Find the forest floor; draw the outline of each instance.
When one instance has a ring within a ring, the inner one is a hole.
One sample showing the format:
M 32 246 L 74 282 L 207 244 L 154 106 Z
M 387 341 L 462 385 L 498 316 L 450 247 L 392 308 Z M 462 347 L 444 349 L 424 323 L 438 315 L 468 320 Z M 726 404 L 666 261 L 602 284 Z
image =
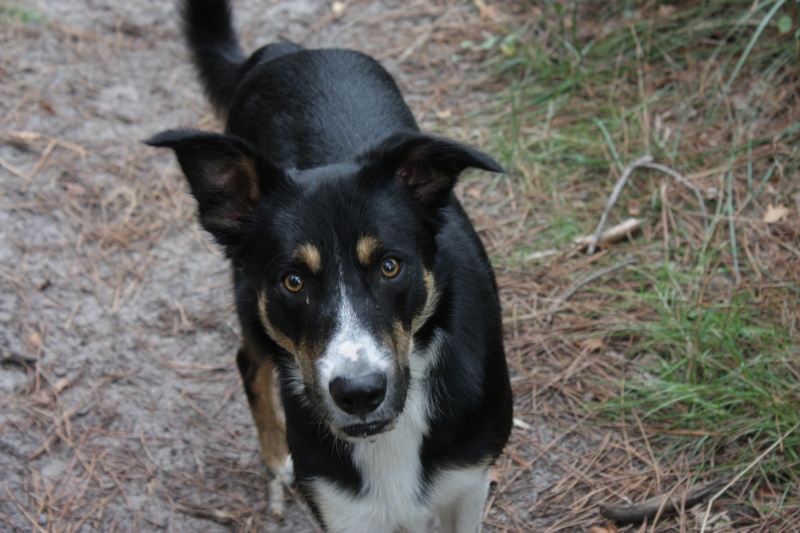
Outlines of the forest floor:
M 695 116 L 685 109 L 672 115 L 631 103 L 640 132 L 583 117 L 597 152 L 576 145 L 559 151 L 577 114 L 592 99 L 592 68 L 571 68 L 579 101 L 558 100 L 562 74 L 536 76 L 560 63 L 557 54 L 586 54 L 556 44 L 558 30 L 580 42 L 598 41 L 615 28 L 583 22 L 570 1 L 539 8 L 524 2 L 244 0 L 234 2 L 236 23 L 246 50 L 283 38 L 311 47 L 349 47 L 375 55 L 395 77 L 423 129 L 483 148 L 508 166 L 507 176 L 468 175 L 457 189 L 495 264 L 505 313 L 506 343 L 516 401 L 513 437 L 495 469 L 496 484 L 483 515 L 485 532 L 617 531 L 599 512 L 599 504 L 621 504 L 667 493 L 677 503 L 693 487 L 721 479 L 707 505 L 678 509 L 677 517 L 623 526 L 619 531 L 715 530 L 800 531 L 795 425 L 775 422 L 775 429 L 723 442 L 723 426 L 702 428 L 651 422 L 652 406 L 633 409 L 617 402 L 639 377 L 652 378 L 666 347 L 692 344 L 682 336 L 648 338 L 658 322 L 648 293 L 671 309 L 687 300 L 707 310 L 709 293 L 735 303 L 733 285 L 779 316 L 772 323 L 786 335 L 774 341 L 783 373 L 798 382 L 798 203 L 796 131 L 750 147 L 751 159 L 731 159 L 728 168 L 674 158 L 665 162 L 686 168 L 712 213 L 700 213 L 691 189 L 659 180 L 657 170 L 619 202 L 631 216 L 645 218 L 621 240 L 590 256 L 572 240 L 593 231 L 614 182 L 638 154 L 631 147 L 651 136 L 667 141 L 670 119 Z M 194 206 L 171 154 L 144 146 L 140 141 L 171 126 L 219 129 L 197 82 L 182 41 L 174 2 L 89 0 L 0 1 L 0 309 L 0 529 L 18 531 L 316 531 L 294 491 L 283 522 L 271 522 L 266 513 L 268 480 L 234 360 L 238 339 L 227 264 L 194 220 Z M 727 269 L 730 260 L 709 260 L 700 298 L 684 298 L 675 281 L 699 248 L 719 250 L 719 242 L 734 247 L 734 256 L 761 273 L 749 286 Z M 639 55 L 639 79 L 614 72 L 628 57 L 621 53 L 608 67 L 619 93 L 594 95 L 606 110 L 635 93 L 644 102 L 664 88 L 648 85 L 649 65 Z M 757 94 L 782 107 L 763 121 L 797 123 L 797 93 L 783 80 Z M 797 401 L 797 386 L 772 394 L 773 405 Z M 751 458 L 726 470 L 716 468 L 747 447 Z M 728 212 L 720 195 L 729 191 L 743 209 Z M 728 85 L 724 105 L 739 106 L 737 87 Z M 722 237 L 698 237 L 709 220 Z M 748 321 L 747 334 L 732 341 L 747 344 L 756 334 Z M 527 92 L 536 86 L 554 96 L 548 100 Z M 656 8 L 630 15 L 638 24 Z M 541 66 L 531 54 L 544 46 Z M 652 16 L 675 17 L 668 9 Z

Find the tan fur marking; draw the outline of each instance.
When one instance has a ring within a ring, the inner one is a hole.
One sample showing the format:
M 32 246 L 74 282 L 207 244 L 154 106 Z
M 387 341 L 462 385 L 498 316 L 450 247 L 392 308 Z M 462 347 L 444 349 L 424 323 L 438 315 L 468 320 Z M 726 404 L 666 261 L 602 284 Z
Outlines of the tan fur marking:
M 285 423 L 283 413 L 278 399 L 276 382 L 271 361 L 267 360 L 263 362 L 258 369 L 251 385 L 254 400 L 251 406 L 252 414 L 257 428 L 264 461 L 272 473 L 276 475 L 282 475 L 283 470 L 288 453 L 285 435 Z
M 403 369 L 409 365 L 409 356 L 412 350 L 413 339 L 410 333 L 404 329 L 400 321 L 394 321 L 393 324 L 392 338 L 395 351 L 398 357 L 398 362 Z
M 419 314 L 412 318 L 411 333 L 412 335 L 418 331 L 432 315 L 436 308 L 440 296 L 435 286 L 435 280 L 433 274 L 430 270 L 425 269 L 423 274 L 427 296 L 425 304 Z
M 316 380 L 315 367 L 315 363 L 321 356 L 323 352 L 323 347 L 313 342 L 303 338 L 300 343 L 299 351 L 294 355 L 297 362 L 304 380 L 308 384 L 315 386 Z
M 368 235 L 360 238 L 356 248 L 358 261 L 364 266 L 368 266 L 370 265 L 380 246 L 379 240 L 372 236 Z
M 307 243 L 299 246 L 294 251 L 293 256 L 295 259 L 301 262 L 313 273 L 318 273 L 322 267 L 322 261 L 321 254 L 318 248 L 311 244 Z
M 237 170 L 243 173 L 249 185 L 248 195 L 248 199 L 252 202 L 258 201 L 261 197 L 261 193 L 258 182 L 258 173 L 254 159 L 250 157 L 241 157 L 237 162 Z
M 241 223 L 236 220 L 222 214 L 223 215 L 211 217 L 207 216 L 202 218 L 202 223 L 207 227 L 212 228 L 216 228 L 229 231 L 237 231 L 241 229 Z
M 258 293 L 258 309 L 260 318 L 265 329 L 269 336 L 280 346 L 290 353 L 294 355 L 297 353 L 293 341 L 287 336 L 282 333 L 276 328 L 272 324 L 269 319 L 267 308 L 267 301 L 266 294 L 260 290 Z
M 315 378 L 314 367 L 314 363 L 321 355 L 323 351 L 322 347 L 309 341 L 302 339 L 298 346 L 288 337 L 275 328 L 269 320 L 267 309 L 267 301 L 265 292 L 258 292 L 258 308 L 260 317 L 266 331 L 271 338 L 280 346 L 289 352 L 295 359 L 306 383 L 313 384 Z

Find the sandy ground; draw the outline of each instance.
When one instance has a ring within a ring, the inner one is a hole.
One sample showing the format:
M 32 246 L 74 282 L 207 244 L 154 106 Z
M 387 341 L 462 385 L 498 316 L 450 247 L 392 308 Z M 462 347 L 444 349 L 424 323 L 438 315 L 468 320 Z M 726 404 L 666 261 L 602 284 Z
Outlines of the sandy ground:
M 139 141 L 160 130 L 178 125 L 217 128 L 191 69 L 180 36 L 173 1 L 25 0 L 18 9 L 5 8 L 0 27 L 0 159 L 0 324 L 0 402 L 0 529 L 20 531 L 206 531 L 251 530 L 301 532 L 315 529 L 295 497 L 282 524 L 271 523 L 265 513 L 267 478 L 233 359 L 238 340 L 230 299 L 227 266 L 193 220 L 193 206 L 169 153 L 144 147 Z M 481 28 L 492 24 L 473 2 L 350 1 L 338 17 L 324 0 L 272 1 L 236 1 L 236 18 L 247 50 L 282 37 L 310 46 L 348 46 L 374 54 L 394 73 L 423 126 L 481 146 L 486 132 L 462 119 L 462 112 L 478 110 L 488 94 L 475 88 L 487 75 L 467 60 L 454 63 L 448 59 L 460 49 L 456 38 L 484 39 Z M 555 459 L 581 455 L 592 438 L 554 440 L 554 431 L 531 416 L 519 415 L 509 454 L 498 464 L 499 487 L 485 516 L 488 531 L 520 531 L 534 520 L 531 504 L 561 475 Z M 521 413 L 531 410 L 530 366 L 524 359 L 538 350 L 510 331 L 509 347 Z M 472 211 L 478 219 L 490 219 L 491 209 L 481 206 Z M 515 280 L 500 275 L 505 288 Z

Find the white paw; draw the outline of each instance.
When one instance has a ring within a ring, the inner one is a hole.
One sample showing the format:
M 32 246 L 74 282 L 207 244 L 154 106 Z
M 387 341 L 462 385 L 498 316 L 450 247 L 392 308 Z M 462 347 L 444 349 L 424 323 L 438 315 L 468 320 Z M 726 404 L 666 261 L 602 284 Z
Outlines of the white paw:
M 284 465 L 283 480 L 286 486 L 291 486 L 294 482 L 294 470 L 293 461 L 291 455 L 287 455 L 287 458 Z
M 280 472 L 275 472 L 273 477 L 269 483 L 269 497 L 268 512 L 271 518 L 275 520 L 283 520 L 285 513 L 285 494 L 284 487 L 290 487 L 294 482 L 293 462 L 290 454 L 288 455 L 283 467 Z
M 276 477 L 269 481 L 269 494 L 268 515 L 274 520 L 283 520 L 285 513 L 285 500 L 283 480 L 279 477 Z

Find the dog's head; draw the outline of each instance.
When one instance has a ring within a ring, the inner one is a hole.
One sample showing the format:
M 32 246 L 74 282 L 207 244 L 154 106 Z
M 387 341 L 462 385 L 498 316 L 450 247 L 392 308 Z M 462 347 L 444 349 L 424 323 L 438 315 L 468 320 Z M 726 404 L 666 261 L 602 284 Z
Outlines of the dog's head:
M 447 214 L 441 209 L 450 202 L 457 177 L 467 166 L 498 172 L 503 169 L 489 156 L 457 143 L 416 133 L 397 133 L 353 161 L 308 170 L 282 169 L 270 163 L 254 147 L 234 136 L 190 131 L 167 131 L 146 142 L 174 149 L 197 203 L 200 222 L 218 241 L 255 288 L 260 328 L 291 357 L 288 367 L 296 376 L 295 392 L 301 394 L 337 435 L 351 438 L 364 437 L 388 430 L 403 409 L 410 379 L 410 368 L 415 336 L 436 309 L 439 291 L 433 270 L 437 249 L 436 238 Z

